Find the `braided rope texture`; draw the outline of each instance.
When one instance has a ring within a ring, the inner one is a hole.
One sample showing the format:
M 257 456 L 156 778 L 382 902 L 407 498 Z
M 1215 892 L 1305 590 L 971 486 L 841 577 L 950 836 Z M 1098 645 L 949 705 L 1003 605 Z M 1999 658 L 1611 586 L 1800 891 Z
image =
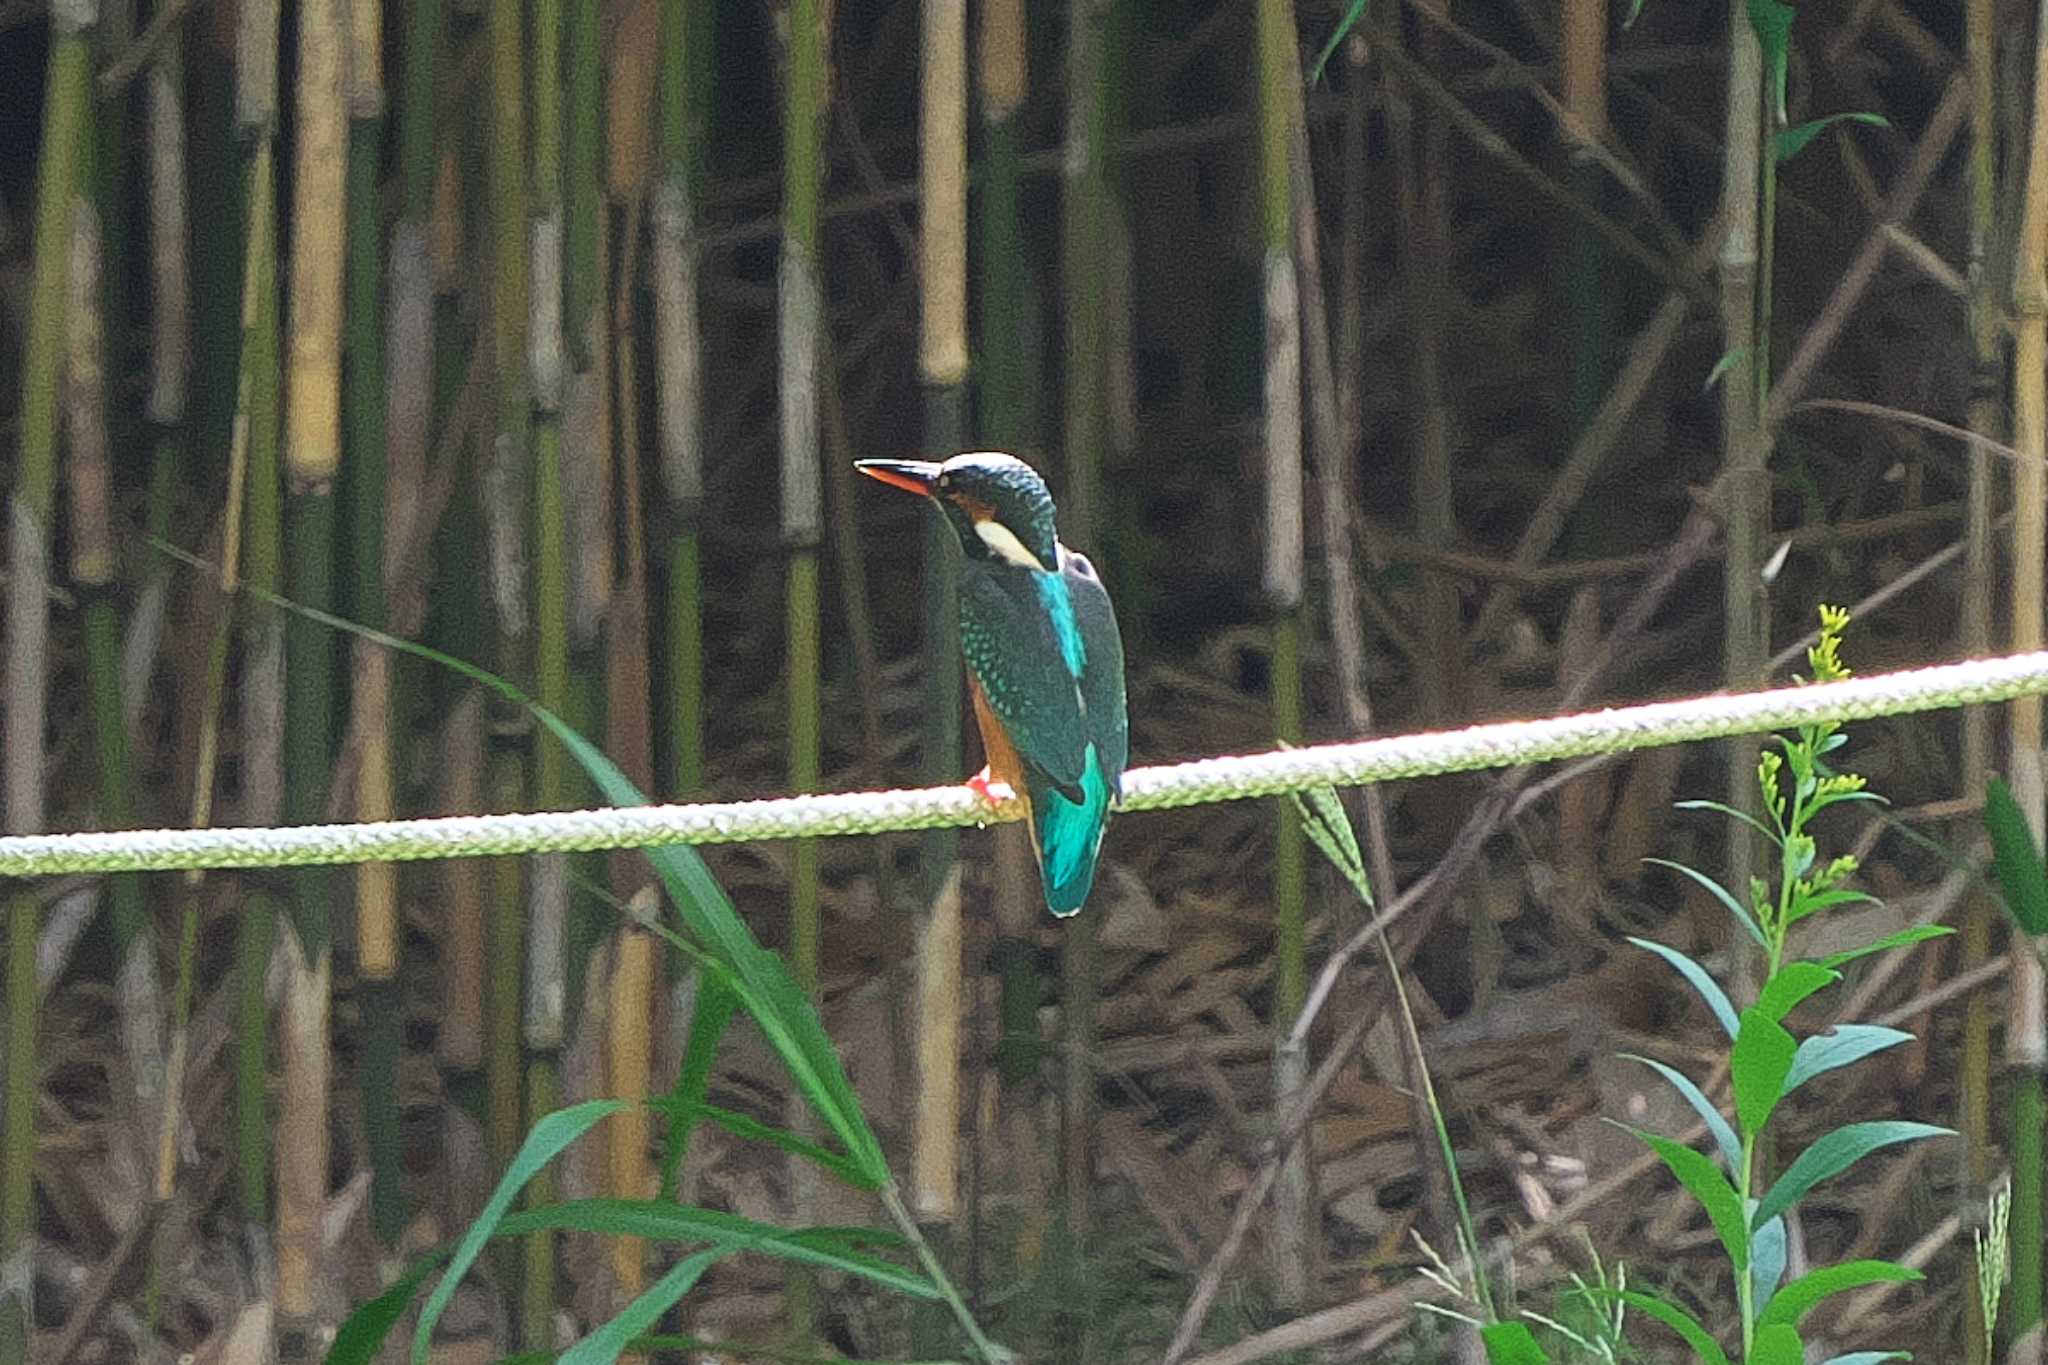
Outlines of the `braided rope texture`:
M 933 788 L 798 796 L 741 802 L 443 818 L 282 828 L 225 828 L 81 833 L 0 837 L 0 875 L 296 866 L 735 842 L 989 824 L 1022 818 L 1017 801 L 992 806 L 965 785 Z M 1133 812 L 1586 756 L 1778 730 L 1826 720 L 1854 720 L 2002 701 L 2048 692 L 2048 651 L 1735 695 L 1717 695 L 1529 721 L 1484 724 L 1457 730 L 1213 758 L 1128 771 L 1120 810 Z

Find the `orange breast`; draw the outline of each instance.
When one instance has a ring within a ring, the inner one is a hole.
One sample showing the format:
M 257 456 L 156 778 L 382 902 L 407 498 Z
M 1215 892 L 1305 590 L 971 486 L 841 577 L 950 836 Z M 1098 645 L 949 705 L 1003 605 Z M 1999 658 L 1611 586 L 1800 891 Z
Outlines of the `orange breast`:
M 1019 798 L 1029 804 L 1029 794 L 1025 785 L 1023 764 L 1002 725 L 991 710 L 980 684 L 970 673 L 968 679 L 978 726 L 991 776 L 1009 785 Z

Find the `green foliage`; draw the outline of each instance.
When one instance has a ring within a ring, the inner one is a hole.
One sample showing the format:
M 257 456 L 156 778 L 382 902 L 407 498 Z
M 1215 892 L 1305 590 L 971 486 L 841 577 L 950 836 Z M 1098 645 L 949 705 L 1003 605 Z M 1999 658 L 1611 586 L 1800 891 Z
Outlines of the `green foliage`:
M 1781 164 L 1794 158 L 1803 150 L 1825 129 L 1840 122 L 1850 121 L 1876 127 L 1889 127 L 1891 123 L 1881 115 L 1872 112 L 1848 111 L 1834 113 L 1791 127 L 1780 130 L 1772 137 L 1772 148 L 1774 159 Z
M 641 915 L 641 923 L 696 962 L 702 982 L 678 1085 L 654 1106 L 667 1111 L 673 1149 L 665 1163 L 664 1187 L 670 1190 L 691 1125 L 700 1118 L 807 1159 L 855 1188 L 881 1192 L 921 1261 L 923 1274 L 868 1254 L 863 1248 L 897 1241 L 875 1230 L 819 1228 L 789 1231 L 739 1217 L 657 1200 L 583 1199 L 510 1214 L 519 1191 L 566 1147 L 627 1102 L 597 1099 L 549 1114 L 536 1123 L 476 1221 L 466 1232 L 420 1315 L 411 1359 L 423 1365 L 431 1333 L 465 1273 L 491 1238 L 565 1228 L 697 1247 L 624 1310 L 570 1350 L 576 1365 L 607 1365 L 658 1320 L 718 1258 L 748 1250 L 864 1278 L 911 1297 L 946 1302 L 983 1360 L 1008 1361 L 1010 1353 L 986 1339 L 896 1198 L 884 1155 L 814 1008 L 779 956 L 761 947 L 695 850 L 685 845 L 646 849 L 681 922 L 681 932 Z M 736 1009 L 743 1009 L 767 1039 L 838 1150 L 704 1102 L 712 1053 Z M 647 799 L 608 758 L 561 719 L 509 683 L 460 659 L 264 593 L 253 594 L 302 617 L 448 667 L 527 708 L 568 751 L 607 800 L 619 806 L 646 805 Z M 382 1296 L 362 1306 L 344 1322 L 326 1358 L 330 1365 L 368 1365 L 441 1254 L 413 1266 Z
M 1848 854 L 1822 862 L 1811 823 L 1825 808 L 1847 802 L 1879 800 L 1856 774 L 1834 771 L 1825 759 L 1846 741 L 1837 722 L 1823 721 L 1801 727 L 1762 752 L 1757 771 L 1762 820 L 1720 802 L 1679 802 L 1682 808 L 1716 810 L 1763 834 L 1777 849 L 1777 886 L 1753 880 L 1746 902 L 1696 870 L 1654 859 L 1708 888 L 1766 956 L 1766 975 L 1755 1002 L 1739 1010 L 1701 965 L 1673 947 L 1632 939 L 1673 966 L 1703 1000 L 1731 1037 L 1730 1073 L 1736 1121 L 1732 1127 L 1691 1080 L 1663 1063 L 1649 1062 L 1699 1114 L 1713 1137 L 1720 1161 L 1665 1137 L 1634 1130 L 1705 1209 L 1735 1273 L 1744 1365 L 1798 1365 L 1805 1359 L 1797 1323 L 1828 1294 L 1864 1285 L 1918 1279 L 1916 1271 L 1869 1259 L 1816 1269 L 1780 1289 L 1785 1260 L 1783 1216 L 1813 1187 L 1883 1147 L 1948 1133 L 1925 1123 L 1893 1120 L 1845 1123 L 1817 1139 L 1767 1188 L 1758 1156 L 1760 1141 L 1782 1100 L 1806 1081 L 1909 1039 L 1911 1035 L 1876 1025 L 1845 1024 L 1798 1041 L 1783 1023 L 1800 1005 L 1841 979 L 1841 965 L 1865 954 L 1930 938 L 1946 930 L 1922 925 L 1814 961 L 1786 958 L 1791 928 L 1823 910 L 1874 899 L 1846 885 L 1858 866 Z M 1709 1363 L 1728 1359 L 1710 1331 L 1688 1312 L 1652 1295 L 1630 1292 L 1623 1299 L 1676 1332 Z M 1848 677 L 1838 651 L 1847 613 L 1823 607 L 1819 642 L 1807 652 L 1815 682 Z M 1789 22 L 1790 10 L 1769 0 L 1751 0 L 1750 17 Z M 1896 1354 L 1869 1352 L 1837 1357 L 1833 1365 L 1868 1365 Z
M 1333 33 L 1319 53 L 1311 68 L 1308 83 L 1312 86 L 1320 80 L 1326 65 L 1344 39 L 1366 16 L 1370 0 L 1351 0 L 1347 10 Z
M 2005 782 L 1994 776 L 1988 779 L 1983 818 L 1994 849 L 1994 861 L 2002 902 L 2017 925 L 2030 935 L 2048 934 L 2048 871 L 2044 871 L 2043 859 L 2023 812 Z

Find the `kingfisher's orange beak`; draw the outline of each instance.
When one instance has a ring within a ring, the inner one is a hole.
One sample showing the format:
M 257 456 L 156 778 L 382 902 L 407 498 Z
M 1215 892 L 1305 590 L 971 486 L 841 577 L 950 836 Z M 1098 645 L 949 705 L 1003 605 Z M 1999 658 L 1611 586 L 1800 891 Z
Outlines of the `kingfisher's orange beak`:
M 855 467 L 861 472 L 880 481 L 905 491 L 927 496 L 934 495 L 941 466 L 935 462 L 877 459 L 855 461 Z

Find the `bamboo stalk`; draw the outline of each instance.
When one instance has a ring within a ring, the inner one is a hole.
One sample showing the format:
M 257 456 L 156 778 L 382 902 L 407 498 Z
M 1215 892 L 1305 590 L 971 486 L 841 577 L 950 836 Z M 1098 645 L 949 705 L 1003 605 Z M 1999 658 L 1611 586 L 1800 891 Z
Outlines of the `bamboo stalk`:
M 341 460 L 340 377 L 346 218 L 333 210 L 345 201 L 347 116 L 343 78 L 347 37 L 340 0 L 310 0 L 299 7 L 295 163 L 285 411 L 291 595 L 305 605 L 325 609 L 334 604 L 334 476 Z M 331 984 L 327 874 L 308 870 L 295 877 L 294 936 L 287 939 L 287 979 L 282 1042 L 285 1076 L 278 1154 L 278 1308 L 286 1323 L 309 1321 L 317 1310 L 324 1257 L 319 1227 L 326 1197 L 330 1063 L 327 1038 Z M 294 820 L 313 820 L 323 814 L 332 755 L 334 638 L 324 627 L 297 621 L 287 626 L 288 807 Z
M 699 255 L 696 208 L 708 90 L 712 8 L 697 0 L 662 0 L 659 27 L 659 69 L 656 84 L 657 130 L 662 170 L 651 213 L 657 408 L 660 470 L 673 528 L 667 556 L 668 709 L 671 789 L 681 796 L 701 790 L 703 779 L 703 658 L 699 525 L 702 497 L 701 396 L 702 343 L 698 299 Z
M 563 496 L 562 407 L 566 378 L 562 317 L 563 11 L 561 0 L 534 0 L 526 44 L 532 117 L 526 225 L 529 230 L 527 354 L 532 411 L 529 523 L 532 535 L 534 677 L 538 701 L 558 715 L 573 716 L 568 663 L 568 530 Z M 527 915 L 527 990 L 524 1022 L 528 1128 L 565 1101 L 562 1052 L 567 1039 L 569 983 L 582 980 L 571 960 L 567 855 L 553 854 L 533 859 Z M 523 1305 L 526 1342 L 546 1343 L 554 1311 L 556 1234 L 543 1231 L 527 1238 Z M 572 802 L 570 755 L 551 735 L 534 733 L 534 798 L 542 808 L 562 808 Z M 526 1188 L 529 1209 L 551 1203 L 559 1196 L 559 1165 L 553 1163 Z M 507 408 L 504 419 L 510 429 L 516 416 Z
M 966 276 L 967 254 L 967 21 L 965 0 L 929 0 L 921 6 L 919 137 L 922 202 L 919 223 L 920 336 L 918 373 L 923 387 L 926 448 L 941 460 L 960 449 L 965 435 L 969 365 Z M 959 903 L 942 889 L 957 884 L 952 867 L 957 838 L 950 832 L 933 832 L 924 838 L 925 916 L 918 933 L 916 1015 L 918 1078 L 910 1205 L 921 1223 L 944 1225 L 956 1218 L 959 1180 L 959 1018 L 961 1009 Z M 953 781 L 959 773 L 961 745 L 961 690 L 957 606 L 957 565 L 950 527 L 940 517 L 924 519 L 924 752 L 927 777 L 934 782 Z
M 1276 738 L 1292 745 L 1302 742 L 1301 648 L 1304 559 L 1302 488 L 1301 320 L 1293 222 L 1292 108 L 1299 79 L 1296 36 L 1290 0 L 1259 0 L 1255 21 L 1258 68 L 1258 151 L 1260 215 L 1264 253 L 1264 362 L 1263 425 L 1265 532 L 1262 590 L 1274 618 L 1271 630 L 1271 709 Z M 1302 1007 L 1306 990 L 1306 865 L 1304 837 L 1290 801 L 1278 801 L 1274 868 L 1275 966 L 1274 1031 L 1284 1036 Z M 1296 1308 L 1307 1300 L 1313 1263 L 1312 1212 L 1306 1156 L 1298 1153 L 1284 1171 L 1277 1191 L 1269 1267 L 1278 1301 Z M 1304 1058 L 1297 1052 L 1275 1056 L 1275 1104 L 1282 1107 L 1305 1078 Z
M 1728 543 L 1724 566 L 1724 676 L 1733 689 L 1748 690 L 1760 681 L 1768 648 L 1768 612 L 1762 601 L 1768 487 L 1765 371 L 1755 361 L 1762 342 L 1758 302 L 1760 271 L 1760 186 L 1767 171 L 1763 161 L 1765 78 L 1761 49 L 1745 8 L 1731 3 L 1722 215 L 1726 232 L 1718 265 L 1724 353 L 1740 358 L 1722 376 L 1723 476 Z M 1749 809 L 1756 799 L 1755 745 L 1745 739 L 1727 744 L 1727 800 L 1739 809 Z M 1760 867 L 1757 841 L 1738 830 L 1730 839 L 1727 885 L 1746 888 Z M 1739 999 L 1754 993 L 1750 954 L 1737 952 L 1731 970 Z
M 823 139 L 827 110 L 828 13 L 820 0 L 793 0 L 789 3 L 783 138 L 783 235 L 778 292 L 782 537 L 787 553 L 786 694 L 789 786 L 798 792 L 817 789 L 820 759 L 818 550 L 822 528 L 818 376 L 826 304 L 819 272 L 819 207 L 823 184 Z M 821 988 L 817 845 L 807 840 L 796 845 L 791 890 L 791 963 L 798 985 L 816 1001 Z M 787 1311 L 794 1340 L 808 1345 L 816 1334 L 811 1276 L 794 1273 L 787 1282 Z M 790 1162 L 797 1218 L 804 1221 L 815 1200 L 815 1172 L 806 1161 Z M 809 1119 L 802 1112 L 794 1117 L 800 1132 Z
M 2015 274 L 2013 445 L 2036 458 L 2013 462 L 2012 646 L 2039 649 L 2043 638 L 2044 562 L 2043 539 L 2048 533 L 2048 320 L 2048 3 L 2039 9 L 2032 77 L 2032 133 L 2027 155 Z M 2013 1203 L 2011 1215 L 2013 1360 L 2042 1359 L 2043 1078 L 2048 1069 L 2048 996 L 2038 940 L 2031 951 L 2013 952 L 2005 1060 L 2012 1073 L 2014 1095 L 2010 1154 L 2013 1165 Z M 2009 712 L 2013 789 L 2038 847 L 2043 837 L 2048 794 L 2042 769 L 2043 707 L 2039 698 L 2016 701 Z
M 38 832 L 44 825 L 44 731 L 47 677 L 48 602 L 58 431 L 58 380 L 64 361 L 73 213 L 91 120 L 91 26 L 96 16 L 92 2 L 59 2 L 52 6 L 52 39 L 37 182 L 35 228 L 22 378 L 16 484 L 10 504 L 4 761 L 6 828 L 11 833 Z M 23 893 L 9 900 L 8 1068 L 4 1126 L 0 1132 L 0 1328 L 0 1357 L 24 1359 L 34 1322 L 30 1257 L 37 1079 L 35 1036 L 38 1001 L 33 956 L 38 933 L 38 899 Z
M 1062 534 L 1099 556 L 1101 446 L 1108 433 L 1104 269 L 1110 194 L 1107 158 L 1109 58 L 1106 50 L 1114 0 L 1074 0 L 1069 9 L 1061 267 L 1066 313 L 1064 401 L 1065 497 L 1062 506 Z M 1064 1272 L 1075 1275 L 1084 1266 L 1092 1221 L 1095 1080 L 1091 1066 L 1096 1028 L 1099 958 L 1095 918 L 1083 914 L 1066 923 L 1063 935 L 1062 976 L 1063 1069 L 1062 1202 Z M 1062 1351 L 1077 1357 L 1086 1335 L 1087 1321 L 1068 1313 L 1059 1324 Z
M 281 499 L 278 256 L 273 132 L 268 123 L 255 131 L 244 176 L 244 197 L 248 207 L 239 415 L 248 454 L 245 579 L 258 592 L 277 593 L 284 587 Z M 240 922 L 237 992 L 237 1126 L 243 1215 L 252 1242 L 262 1242 L 269 1217 L 268 1184 L 272 1161 L 268 1088 L 269 1010 L 265 985 L 276 933 L 276 901 L 265 895 L 253 897 Z M 286 655 L 284 614 L 259 608 L 246 615 L 242 692 L 244 817 L 256 824 L 274 823 L 284 813 L 284 770 Z M 263 34 L 244 29 L 244 37 L 260 42 Z
M 1970 225 L 1969 312 L 1975 378 L 1968 410 L 1970 430 L 1985 441 L 2003 437 L 1997 386 L 2004 320 L 1988 257 L 1997 222 L 1995 173 L 1997 128 L 1994 90 L 1997 38 L 1994 0 L 1970 0 L 1966 12 L 1966 58 L 1971 89 L 1971 138 L 1968 167 Z M 1966 1172 L 1960 1212 L 1968 1226 L 1981 1227 L 1992 1170 L 1990 1114 L 1992 1006 L 1986 994 L 1973 992 L 1967 1003 L 1960 1070 L 1957 1126 L 1964 1138 Z M 1964 657 L 1986 657 L 1992 650 L 1992 588 L 1996 562 L 1992 526 L 1998 471 L 1988 449 L 1974 442 L 1970 456 L 1961 632 Z M 1991 710 L 1969 707 L 1963 715 L 1962 796 L 1971 799 L 1984 792 L 1991 769 Z M 1987 887 L 1978 887 L 1965 902 L 1959 951 L 1963 971 L 1988 961 L 1997 913 L 1995 897 Z M 1978 1314 L 1964 1312 L 1964 1358 L 1973 1365 L 1992 1365 L 1991 1331 Z

